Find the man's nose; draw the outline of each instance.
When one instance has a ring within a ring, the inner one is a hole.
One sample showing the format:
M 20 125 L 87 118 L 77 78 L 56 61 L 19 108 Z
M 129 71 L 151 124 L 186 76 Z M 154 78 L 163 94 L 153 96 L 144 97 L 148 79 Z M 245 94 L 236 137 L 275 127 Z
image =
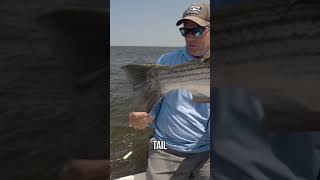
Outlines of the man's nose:
M 190 40 L 194 40 L 195 38 L 195 36 L 190 32 L 188 32 L 187 36 L 186 34 L 186 39 Z

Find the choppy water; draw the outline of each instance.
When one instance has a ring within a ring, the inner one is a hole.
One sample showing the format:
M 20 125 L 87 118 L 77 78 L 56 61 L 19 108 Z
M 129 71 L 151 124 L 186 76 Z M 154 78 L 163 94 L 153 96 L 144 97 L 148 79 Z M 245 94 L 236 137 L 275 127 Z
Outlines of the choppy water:
M 130 111 L 134 111 L 135 108 L 132 104 L 132 87 L 125 78 L 124 72 L 120 69 L 123 65 L 130 64 L 155 63 L 158 58 L 163 54 L 178 48 L 170 47 L 111 47 L 110 52 L 110 107 L 111 147 L 111 170 L 112 178 L 115 178 L 144 171 L 146 167 L 147 149 L 147 142 L 152 130 L 135 130 L 129 127 L 127 117 Z M 123 157 L 132 150 L 132 154 L 128 159 L 124 160 Z
M 3 0 L 0 9 L 1 20 L 0 23 L 1 29 L 0 42 L 0 72 L 1 76 L 0 93 L 0 148 L 1 174 L 1 180 L 12 179 L 54 180 L 58 179 L 59 174 L 64 162 L 70 158 L 73 141 L 75 132 L 86 127 L 76 126 L 81 121 L 76 121 L 73 117 L 72 112 L 73 94 L 71 86 L 72 82 L 70 70 L 64 67 L 63 63 L 52 51 L 49 45 L 48 37 L 48 33 L 34 21 L 36 18 L 48 12 L 69 8 L 85 8 L 104 7 L 100 4 L 95 4 L 95 1 L 71 0 L 42 1 L 32 0 L 27 3 L 21 3 L 21 1 L 11 0 Z

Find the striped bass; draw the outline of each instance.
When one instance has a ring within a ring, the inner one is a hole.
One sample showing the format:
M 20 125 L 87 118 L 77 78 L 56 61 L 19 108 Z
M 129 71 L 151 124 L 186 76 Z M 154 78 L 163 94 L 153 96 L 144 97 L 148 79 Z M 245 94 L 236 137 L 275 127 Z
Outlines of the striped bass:
M 161 99 L 161 97 L 172 90 L 181 89 L 187 90 L 191 92 L 193 96 L 193 101 L 197 103 L 210 103 L 210 66 L 209 57 L 201 61 L 194 61 L 190 63 L 173 66 L 167 66 L 155 64 L 144 64 L 140 65 L 132 64 L 123 66 L 122 68 L 126 73 L 127 77 L 133 86 L 133 90 L 136 91 L 143 105 L 145 111 L 149 112 L 154 104 Z

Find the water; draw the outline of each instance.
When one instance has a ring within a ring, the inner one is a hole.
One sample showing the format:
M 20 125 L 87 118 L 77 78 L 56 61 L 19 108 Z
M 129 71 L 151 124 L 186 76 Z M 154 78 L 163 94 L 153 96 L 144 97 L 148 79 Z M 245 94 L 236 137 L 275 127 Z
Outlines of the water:
M 123 65 L 130 64 L 155 63 L 162 54 L 175 50 L 175 47 L 122 47 L 111 47 L 110 52 L 110 124 L 111 132 L 110 136 L 111 140 L 110 142 L 111 146 L 111 172 L 112 178 L 120 177 L 145 171 L 147 162 L 147 142 L 152 132 L 152 129 L 142 130 L 136 130 L 128 126 L 128 116 L 129 112 L 134 111 L 135 107 L 133 106 L 132 91 L 132 87 L 125 78 L 124 72 L 120 69 Z M 123 157 L 131 151 L 133 151 L 132 155 L 124 161 Z
M 79 7 L 86 8 L 95 7 L 83 0 L 32 1 L 32 0 L 25 4 L 15 0 L 4 0 L 0 10 L 1 19 L 0 24 L 2 32 L 0 36 L 0 72 L 1 76 L 0 93 L 0 160 L 3 166 L 1 166 L 1 180 L 12 179 L 57 180 L 64 162 L 70 158 L 74 135 L 77 130 L 88 128 L 77 126 L 80 121 L 73 118 L 72 109 L 74 97 L 71 85 L 72 85 L 71 72 L 67 69 L 59 58 L 52 50 L 49 44 L 47 32 L 35 22 L 35 18 L 48 12 L 62 9 Z M 95 3 L 90 0 L 91 4 Z

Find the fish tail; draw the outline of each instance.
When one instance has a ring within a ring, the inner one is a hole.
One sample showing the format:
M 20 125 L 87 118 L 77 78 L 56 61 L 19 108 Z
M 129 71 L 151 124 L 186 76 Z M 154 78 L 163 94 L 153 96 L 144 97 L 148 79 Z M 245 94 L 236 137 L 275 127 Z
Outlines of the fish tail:
M 152 74 L 149 72 L 155 67 L 160 65 L 153 64 L 149 64 L 139 65 L 131 64 L 122 67 L 126 74 L 127 78 L 133 86 L 133 90 L 137 93 L 134 93 L 137 95 L 135 104 L 136 103 L 143 111 L 148 112 L 150 112 L 153 106 L 156 102 L 158 102 L 161 97 L 161 92 L 158 87 L 157 88 L 155 84 L 152 83 L 158 83 L 154 81 L 154 82 L 150 81 Z
M 134 90 L 138 89 L 143 86 L 146 82 L 148 72 L 154 67 L 151 65 L 140 65 L 130 64 L 122 67 L 122 68 L 125 72 L 127 77 L 130 82 L 134 87 Z

